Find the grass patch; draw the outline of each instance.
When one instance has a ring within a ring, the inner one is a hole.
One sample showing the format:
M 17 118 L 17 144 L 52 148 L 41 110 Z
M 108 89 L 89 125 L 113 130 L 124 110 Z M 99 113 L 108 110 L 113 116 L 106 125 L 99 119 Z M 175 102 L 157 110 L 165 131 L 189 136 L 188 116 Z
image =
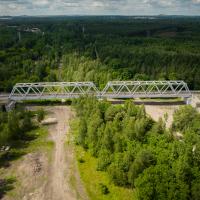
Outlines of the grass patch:
M 54 142 L 52 141 L 48 141 L 47 138 L 49 133 L 48 132 L 47 128 L 43 127 L 42 127 L 40 128 L 39 128 L 35 130 L 30 132 L 29 134 L 32 134 L 36 136 L 36 139 L 31 141 L 29 144 L 29 145 L 26 150 L 27 153 L 31 152 L 40 151 L 46 150 L 47 151 L 51 151 L 54 146 Z
M 77 146 L 76 147 L 76 156 L 78 161 L 81 160 L 80 159 L 85 161 L 83 162 L 78 162 L 78 167 L 80 172 L 81 177 L 85 185 L 88 194 L 91 200 L 136 200 L 136 195 L 134 191 L 134 190 L 116 186 L 112 183 L 108 176 L 109 175 L 105 172 L 97 171 L 96 169 L 97 163 L 97 159 L 91 156 L 89 152 L 84 151 L 83 147 Z
M 41 127 L 33 130 L 27 133 L 26 134 L 26 140 L 22 140 L 14 141 L 14 144 L 12 145 L 10 150 L 6 152 L 1 152 L 0 155 L 0 167 L 4 167 L 5 168 L 10 166 L 10 162 L 20 159 L 23 155 L 30 153 L 32 153 L 38 151 L 46 151 L 48 154 L 49 155 L 51 151 L 54 146 L 54 143 L 51 141 L 47 141 L 48 131 L 45 127 Z
M 49 134 L 49 133 L 46 127 L 41 127 L 35 130 L 30 132 L 29 134 L 32 134 L 36 136 L 36 139 L 32 140 L 29 144 L 25 150 L 25 154 L 29 153 L 40 152 L 45 152 L 48 157 L 49 162 L 51 162 L 52 158 L 52 150 L 54 147 L 54 142 L 50 140 L 47 138 Z
M 8 192 L 14 189 L 14 186 L 13 186 L 16 181 L 16 178 L 14 176 L 11 176 L 7 177 L 3 178 L 5 179 L 0 179 L 0 199 L 3 198 L 4 195 Z

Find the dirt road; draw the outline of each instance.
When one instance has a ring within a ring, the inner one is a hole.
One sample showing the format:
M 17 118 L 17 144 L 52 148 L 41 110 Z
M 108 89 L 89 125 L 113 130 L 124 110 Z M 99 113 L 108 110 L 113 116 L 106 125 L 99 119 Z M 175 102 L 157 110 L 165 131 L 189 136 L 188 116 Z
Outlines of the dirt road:
M 67 166 L 66 159 L 66 155 L 71 158 L 71 152 L 65 152 L 64 145 L 66 137 L 66 133 L 70 132 L 69 131 L 69 121 L 72 115 L 71 111 L 70 111 L 69 107 L 57 107 L 56 109 L 54 108 L 50 109 L 53 113 L 53 117 L 54 117 L 58 120 L 58 124 L 54 125 L 50 128 L 49 129 L 52 139 L 53 140 L 55 144 L 55 148 L 53 160 L 50 172 L 51 178 L 50 176 L 50 181 L 47 186 L 46 199 L 58 200 L 71 199 L 75 199 L 66 180 L 67 169 L 70 166 Z
M 80 196 L 80 199 L 87 199 L 85 192 L 80 180 L 77 169 L 72 169 L 74 166 L 74 153 L 72 147 L 68 145 L 65 145 L 67 136 L 69 133 L 69 122 L 73 115 L 70 107 L 63 106 L 59 106 L 48 109 L 52 112 L 52 117 L 54 117 L 58 120 L 57 124 L 50 127 L 49 129 L 52 139 L 55 144 L 55 149 L 52 164 L 50 168 L 49 177 L 50 178 L 46 188 L 45 195 L 46 193 L 45 200 L 73 200 L 78 199 L 78 196 Z M 78 178 L 76 181 L 77 185 L 77 188 L 72 188 L 70 182 L 71 176 Z

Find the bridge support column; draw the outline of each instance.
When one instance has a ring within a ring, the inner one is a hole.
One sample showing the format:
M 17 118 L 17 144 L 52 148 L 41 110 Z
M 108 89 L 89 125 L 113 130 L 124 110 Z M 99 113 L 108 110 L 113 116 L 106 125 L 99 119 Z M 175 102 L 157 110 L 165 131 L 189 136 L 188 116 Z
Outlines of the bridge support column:
M 7 112 L 8 112 L 15 108 L 15 106 L 16 102 L 14 101 L 10 101 L 5 107 Z
M 192 98 L 188 97 L 190 98 L 184 98 L 184 103 L 185 101 L 186 105 L 191 105 L 192 103 Z

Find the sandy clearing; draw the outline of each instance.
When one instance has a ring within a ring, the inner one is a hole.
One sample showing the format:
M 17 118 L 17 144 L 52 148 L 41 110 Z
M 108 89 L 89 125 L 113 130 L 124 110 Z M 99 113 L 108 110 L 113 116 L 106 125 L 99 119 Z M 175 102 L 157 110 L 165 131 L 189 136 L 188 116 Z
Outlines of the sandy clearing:
M 158 121 L 160 117 L 161 118 L 164 120 L 164 116 L 167 112 L 168 116 L 168 119 L 166 123 L 166 127 L 169 128 L 171 125 L 173 121 L 173 115 L 174 111 L 180 107 L 181 106 L 168 106 L 152 105 L 145 105 L 145 107 L 147 114 L 148 114 L 156 121 Z
M 158 121 L 160 117 L 163 119 L 164 119 L 164 114 L 167 113 L 168 115 L 168 120 L 166 124 L 166 125 L 168 129 L 171 125 L 173 121 L 173 115 L 174 111 L 183 105 L 178 106 L 176 105 L 163 106 L 159 105 L 145 105 L 146 110 L 147 114 L 148 114 L 156 121 Z M 200 102 L 200 94 L 193 94 L 191 104 L 194 107 L 200 112 L 200 108 L 197 106 Z

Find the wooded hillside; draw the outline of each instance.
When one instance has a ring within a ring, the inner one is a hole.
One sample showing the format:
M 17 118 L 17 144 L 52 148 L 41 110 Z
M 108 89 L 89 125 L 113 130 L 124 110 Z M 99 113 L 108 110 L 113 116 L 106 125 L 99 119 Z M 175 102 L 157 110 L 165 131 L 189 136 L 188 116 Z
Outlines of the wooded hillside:
M 169 80 L 180 79 L 186 81 L 189 85 L 190 89 L 200 89 L 200 81 L 199 77 L 200 73 L 200 17 L 157 17 L 153 18 L 139 19 L 132 17 L 52 17 L 46 18 L 32 17 L 16 17 L 11 20 L 0 20 L 0 91 L 10 91 L 13 85 L 17 82 L 58 81 L 80 81 L 91 80 L 101 87 L 109 80 L 154 80 L 162 79 Z

